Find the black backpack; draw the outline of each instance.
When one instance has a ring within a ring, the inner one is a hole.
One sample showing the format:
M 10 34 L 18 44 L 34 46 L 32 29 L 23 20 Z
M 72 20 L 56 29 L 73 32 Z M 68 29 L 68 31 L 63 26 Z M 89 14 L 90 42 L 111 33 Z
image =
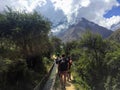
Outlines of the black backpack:
M 64 58 L 60 60 L 59 63 L 59 70 L 62 71 L 66 71 L 68 68 L 68 60 L 65 58 Z

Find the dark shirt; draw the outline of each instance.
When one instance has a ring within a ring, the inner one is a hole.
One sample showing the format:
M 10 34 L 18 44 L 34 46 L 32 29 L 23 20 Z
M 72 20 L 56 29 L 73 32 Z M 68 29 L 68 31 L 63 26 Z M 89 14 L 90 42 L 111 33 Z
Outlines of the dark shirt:
M 65 58 L 61 58 L 63 59 L 59 60 L 59 71 L 67 71 L 68 69 L 68 60 Z

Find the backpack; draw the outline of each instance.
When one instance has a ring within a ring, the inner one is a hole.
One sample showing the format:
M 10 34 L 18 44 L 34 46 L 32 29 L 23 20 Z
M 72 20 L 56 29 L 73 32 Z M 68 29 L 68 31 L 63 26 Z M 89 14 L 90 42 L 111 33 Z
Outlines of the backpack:
M 66 58 L 64 58 L 60 60 L 59 63 L 59 69 L 60 71 L 64 71 L 68 70 L 68 60 L 67 62 Z

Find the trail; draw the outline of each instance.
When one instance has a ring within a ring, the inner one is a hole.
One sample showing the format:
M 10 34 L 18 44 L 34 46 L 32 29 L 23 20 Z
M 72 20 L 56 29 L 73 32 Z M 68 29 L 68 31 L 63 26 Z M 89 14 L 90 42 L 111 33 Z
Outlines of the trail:
M 72 81 L 67 81 L 66 88 L 66 90 L 75 90 L 75 88 L 72 82 Z M 72 79 L 73 80 L 73 76 Z

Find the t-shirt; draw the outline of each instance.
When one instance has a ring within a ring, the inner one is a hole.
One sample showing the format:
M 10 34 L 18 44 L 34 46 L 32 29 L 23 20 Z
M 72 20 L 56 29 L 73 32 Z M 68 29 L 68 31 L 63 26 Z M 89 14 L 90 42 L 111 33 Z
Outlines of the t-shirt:
M 68 60 L 66 58 L 62 58 L 64 59 L 59 60 L 59 71 L 67 71 L 68 69 Z

